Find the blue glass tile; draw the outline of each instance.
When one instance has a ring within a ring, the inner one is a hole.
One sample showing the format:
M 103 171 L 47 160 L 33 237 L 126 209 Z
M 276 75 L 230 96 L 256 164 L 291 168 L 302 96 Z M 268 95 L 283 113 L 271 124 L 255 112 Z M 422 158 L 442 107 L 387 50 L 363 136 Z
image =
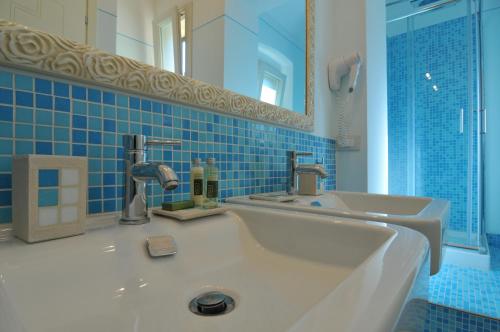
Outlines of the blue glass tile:
M 39 189 L 38 194 L 38 206 L 40 207 L 57 206 L 58 204 L 58 189 Z
M 114 173 L 104 173 L 103 176 L 103 184 L 106 185 L 114 185 L 116 184 L 116 180 L 115 175 Z
M 33 107 L 33 93 L 30 92 L 16 91 L 16 105 L 19 106 Z
M 101 146 L 94 146 L 90 145 L 88 148 L 88 156 L 92 158 L 99 158 L 102 156 L 101 149 L 102 149 Z
M 162 113 L 162 106 L 161 104 L 157 102 L 153 102 L 152 104 L 152 108 L 154 113 Z
M 87 99 L 87 89 L 83 87 L 74 85 L 72 87 L 72 96 L 74 99 L 85 100 Z
M 0 191 L 0 206 L 11 206 L 12 204 L 12 192 L 10 191 Z
M 124 95 L 119 95 L 121 94 L 117 95 L 117 104 L 118 106 L 128 108 L 129 106 L 128 101 L 128 97 Z
M 140 112 L 131 110 L 129 114 L 130 114 L 130 121 L 133 122 L 140 122 L 141 120 L 141 114 Z
M 35 81 L 35 92 L 39 93 L 48 94 L 52 94 L 52 82 L 48 80 L 36 78 Z
M 116 211 L 116 201 L 114 200 L 105 200 L 104 203 L 104 212 L 112 212 Z
M 103 117 L 107 119 L 116 119 L 116 114 L 117 112 L 115 108 L 111 106 L 108 105 L 103 107 Z
M 115 145 L 116 141 L 116 138 L 114 133 L 103 133 L 103 144 L 106 145 Z
M 128 134 L 129 130 L 128 129 L 128 122 L 118 121 L 116 123 L 116 131 L 121 134 Z
M 87 146 L 82 144 L 73 144 L 72 147 L 72 155 L 75 156 L 86 156 L 87 152 Z
M 91 144 L 101 144 L 102 142 L 102 136 L 100 132 L 94 131 L 89 131 L 88 134 L 88 142 Z
M 19 74 L 16 74 L 15 77 L 15 86 L 17 90 L 20 90 L 33 91 L 33 79 L 31 76 L 27 76 Z
M 142 129 L 140 125 L 141 124 L 135 123 L 130 123 L 130 130 L 129 128 L 130 134 L 140 134 L 142 133 Z
M 129 100 L 129 106 L 132 110 L 133 109 L 139 110 L 140 108 L 140 99 L 136 97 L 130 97 Z
M 102 156 L 105 158 L 115 158 L 115 149 L 114 147 L 104 146 L 102 149 Z
M 36 152 L 37 154 L 50 155 L 52 154 L 52 143 L 46 142 L 36 142 L 35 144 Z
M 9 89 L 0 88 L 0 103 L 12 105 L 13 103 L 13 90 Z
M 89 87 L 88 92 L 88 100 L 93 102 L 100 103 L 102 102 L 101 90 L 91 89 Z
M 103 187 L 103 195 L 104 199 L 108 199 L 115 198 L 116 196 L 116 190 L 114 186 L 112 187 Z
M 59 170 L 57 169 L 40 169 L 38 172 L 38 183 L 39 187 L 57 187 L 59 184 Z
M 162 106 L 163 110 L 163 114 L 166 115 L 171 116 L 172 114 L 172 106 L 169 104 L 163 104 Z
M 88 199 L 90 200 L 94 200 L 101 199 L 102 197 L 101 192 L 101 188 L 99 187 L 90 187 L 88 191 Z
M 54 82 L 54 92 L 56 96 L 61 97 L 69 97 L 69 85 L 65 83 L 59 82 Z
M 9 208 L 0 208 L 0 223 L 5 224 L 10 223 L 12 219 L 12 210 L 9 206 Z
M 128 116 L 129 114 L 127 109 L 123 108 L 118 108 L 117 111 L 117 119 L 120 120 L 124 121 L 128 121 Z
M 5 172 L 10 172 L 12 169 L 12 157 L 8 156 L 1 156 L 0 159 L 0 171 Z
M 151 101 L 143 99 L 141 101 L 141 108 L 143 111 L 147 111 L 150 112 L 152 107 L 151 102 Z
M 12 123 L 3 122 L 5 123 L 0 123 L 0 137 L 7 137 L 11 138 L 13 135 L 13 127 Z
M 80 130 L 73 130 L 72 133 L 72 137 L 73 143 L 87 143 L 87 135 L 86 131 Z
M 142 128 L 142 134 L 147 136 L 151 136 L 152 134 L 152 127 L 149 125 L 143 125 Z
M 65 127 L 69 127 L 70 123 L 70 118 L 69 114 L 65 113 L 55 112 L 54 115 L 54 123 L 56 126 Z
M 29 108 L 20 107 L 16 107 L 16 118 L 16 122 L 33 123 L 33 109 Z
M 102 115 L 102 107 L 100 104 L 96 104 L 90 103 L 88 107 L 88 113 L 90 116 L 97 117 L 101 117 Z
M 54 127 L 54 140 L 64 142 L 68 142 L 69 140 L 69 129 L 67 128 L 60 128 L 56 127 L 55 129 Z
M 54 143 L 54 153 L 57 155 L 69 156 L 70 154 L 70 144 L 68 143 Z
M 33 138 L 33 127 L 32 125 L 16 124 L 16 138 Z
M 12 176 L 9 174 L 0 174 L 0 189 L 11 189 L 12 187 Z
M 88 211 L 91 215 L 92 214 L 102 213 L 102 202 L 100 201 L 92 201 L 88 203 Z
M 86 102 L 78 101 L 73 101 L 73 114 L 83 115 L 87 115 L 87 104 Z
M 102 129 L 102 121 L 100 118 L 90 117 L 88 119 L 88 128 L 95 131 L 101 131 Z
M 116 122 L 112 120 L 106 119 L 105 119 L 103 123 L 104 131 L 113 132 L 117 131 L 116 130 Z
M 53 113 L 51 111 L 47 111 L 37 110 L 36 113 L 36 122 L 37 124 L 52 125 L 52 117 Z
M 55 97 L 55 102 L 54 109 L 58 111 L 69 112 L 70 112 L 71 108 L 70 100 L 66 98 Z
M 12 88 L 13 82 L 13 77 L 12 73 L 4 71 L 0 71 L 0 87 L 11 88 Z
M 12 121 L 13 119 L 13 111 L 12 106 L 10 106 L 0 105 L 0 121 Z
M 115 95 L 114 93 L 105 91 L 103 94 L 103 103 L 107 105 L 115 105 L 116 101 L 115 100 Z
M 30 154 L 34 153 L 33 152 L 33 142 L 31 141 L 24 141 L 16 140 L 15 143 L 15 151 L 17 155 Z
M 35 133 L 35 138 L 38 140 L 52 140 L 52 127 L 44 126 L 36 126 Z
M 142 123 L 145 124 L 151 124 L 152 120 L 152 114 L 150 113 L 142 112 L 141 116 L 142 120 Z
M 37 108 L 48 109 L 53 109 L 53 100 L 52 96 L 37 94 L 36 97 L 36 106 Z
M 73 127 L 76 128 L 83 129 L 87 129 L 87 118 L 83 116 L 77 115 L 73 115 Z
M 0 139 L 0 154 L 12 154 L 12 140 L 6 140 L 2 139 L 1 141 Z

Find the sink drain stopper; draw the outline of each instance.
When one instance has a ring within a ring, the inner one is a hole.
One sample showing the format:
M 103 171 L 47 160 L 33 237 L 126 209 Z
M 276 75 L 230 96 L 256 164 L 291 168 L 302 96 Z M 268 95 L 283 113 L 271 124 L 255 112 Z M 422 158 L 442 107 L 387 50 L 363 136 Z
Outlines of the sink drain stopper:
M 217 291 L 213 291 L 202 294 L 190 301 L 189 307 L 190 311 L 198 315 L 207 316 L 211 316 L 222 315 L 230 312 L 234 309 L 235 303 L 233 298 L 223 293 Z

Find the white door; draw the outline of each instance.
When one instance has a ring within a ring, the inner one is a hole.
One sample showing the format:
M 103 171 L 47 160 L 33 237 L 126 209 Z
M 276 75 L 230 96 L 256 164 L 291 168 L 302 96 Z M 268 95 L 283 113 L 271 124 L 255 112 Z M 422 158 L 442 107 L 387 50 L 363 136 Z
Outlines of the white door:
M 61 36 L 74 41 L 82 43 L 86 43 L 86 25 L 85 21 L 87 13 L 87 0 L 0 0 L 0 18 L 16 22 L 40 30 Z

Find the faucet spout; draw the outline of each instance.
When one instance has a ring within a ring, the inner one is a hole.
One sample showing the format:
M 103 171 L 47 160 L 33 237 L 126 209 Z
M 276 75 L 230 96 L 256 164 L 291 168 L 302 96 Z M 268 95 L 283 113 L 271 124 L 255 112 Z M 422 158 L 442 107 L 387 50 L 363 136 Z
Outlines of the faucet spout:
M 175 190 L 178 186 L 178 179 L 177 175 L 173 169 L 167 165 L 162 163 L 156 162 L 141 162 L 132 166 L 131 174 L 136 181 L 157 180 L 161 187 L 166 190 Z
M 321 164 L 302 164 L 297 166 L 296 171 L 297 174 L 313 174 L 319 176 L 323 179 L 328 177 L 328 173 Z

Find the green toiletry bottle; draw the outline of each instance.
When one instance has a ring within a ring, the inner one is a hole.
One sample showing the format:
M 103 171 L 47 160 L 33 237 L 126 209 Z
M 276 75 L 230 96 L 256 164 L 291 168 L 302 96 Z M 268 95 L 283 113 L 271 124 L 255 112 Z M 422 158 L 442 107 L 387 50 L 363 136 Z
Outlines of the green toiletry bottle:
M 206 198 L 203 207 L 206 208 L 213 208 L 218 207 L 218 170 L 215 164 L 215 158 L 208 158 L 206 164 L 204 172 L 205 180 L 205 192 Z
M 203 190 L 204 170 L 201 164 L 201 158 L 195 158 L 192 165 L 190 177 L 190 183 L 191 199 L 193 200 L 196 207 L 202 207 L 204 200 Z

